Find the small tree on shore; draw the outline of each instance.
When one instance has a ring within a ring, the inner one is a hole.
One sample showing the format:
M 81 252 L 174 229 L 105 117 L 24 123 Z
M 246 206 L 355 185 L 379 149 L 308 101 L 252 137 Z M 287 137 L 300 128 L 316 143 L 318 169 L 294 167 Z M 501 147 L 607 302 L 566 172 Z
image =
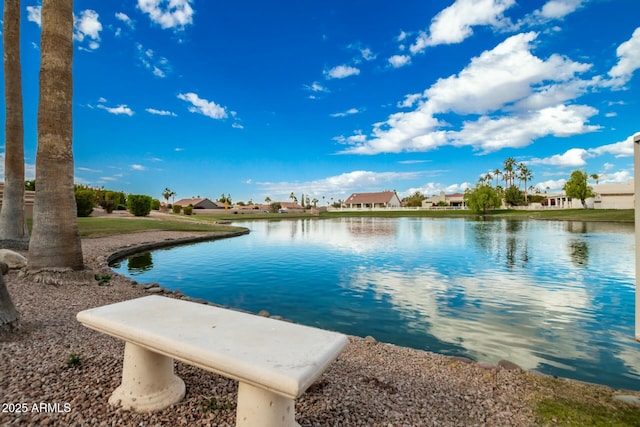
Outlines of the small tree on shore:
M 581 170 L 575 170 L 571 173 L 569 181 L 566 182 L 563 188 L 567 197 L 579 199 L 585 209 L 587 208 L 586 201 L 587 198 L 595 197 L 592 187 L 587 185 L 587 178 L 588 176 L 586 172 Z
M 473 212 L 486 214 L 489 209 L 499 208 L 501 201 L 500 196 L 498 192 L 488 184 L 479 183 L 472 189 L 468 189 L 465 191 L 464 198 L 466 204 Z

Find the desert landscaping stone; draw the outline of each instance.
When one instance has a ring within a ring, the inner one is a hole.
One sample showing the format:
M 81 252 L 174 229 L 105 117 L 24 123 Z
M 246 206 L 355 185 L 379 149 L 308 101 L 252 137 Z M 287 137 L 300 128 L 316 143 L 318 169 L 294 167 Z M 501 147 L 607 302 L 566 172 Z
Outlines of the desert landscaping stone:
M 27 259 L 19 253 L 8 249 L 0 249 L 0 262 L 6 263 L 9 269 L 19 269 L 27 266 Z

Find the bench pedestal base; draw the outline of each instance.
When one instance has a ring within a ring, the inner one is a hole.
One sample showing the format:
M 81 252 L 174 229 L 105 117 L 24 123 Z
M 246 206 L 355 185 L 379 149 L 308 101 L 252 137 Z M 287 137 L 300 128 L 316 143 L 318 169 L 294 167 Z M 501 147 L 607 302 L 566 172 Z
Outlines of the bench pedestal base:
M 114 391 L 109 399 L 109 403 L 115 406 L 119 405 L 126 409 L 132 409 L 138 412 L 150 412 L 163 409 L 182 400 L 185 394 L 185 386 L 184 381 L 174 374 L 174 362 L 172 358 L 155 353 L 137 345 L 127 342 L 125 346 L 122 379 L 121 385 Z
M 258 387 L 253 386 L 246 383 L 240 382 L 238 390 L 238 396 L 236 418 L 236 427 L 301 427 L 295 420 L 295 404 L 294 400 Z

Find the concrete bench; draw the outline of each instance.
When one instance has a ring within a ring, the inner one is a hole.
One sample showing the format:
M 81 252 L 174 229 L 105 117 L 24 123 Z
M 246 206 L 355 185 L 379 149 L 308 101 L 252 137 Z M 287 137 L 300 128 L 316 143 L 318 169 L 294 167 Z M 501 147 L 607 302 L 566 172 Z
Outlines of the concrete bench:
M 77 320 L 89 328 L 125 340 L 122 382 L 109 399 L 110 404 L 141 412 L 161 410 L 179 401 L 185 396 L 185 384 L 174 372 L 174 359 L 239 381 L 236 421 L 236 425 L 245 427 L 298 426 L 295 420 L 295 398 L 299 397 L 324 371 L 346 346 L 348 339 L 342 334 L 201 304 L 159 296 L 149 296 L 82 311 L 77 316 Z

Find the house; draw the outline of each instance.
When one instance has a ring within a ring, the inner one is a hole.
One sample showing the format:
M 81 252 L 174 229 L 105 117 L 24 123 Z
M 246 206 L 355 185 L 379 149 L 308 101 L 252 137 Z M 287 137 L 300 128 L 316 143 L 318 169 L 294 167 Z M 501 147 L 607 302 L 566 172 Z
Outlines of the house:
M 634 184 L 633 179 L 629 179 L 626 183 L 609 183 L 597 184 L 592 187 L 596 196 L 593 202 L 593 207 L 596 209 L 634 209 Z
M 464 208 L 466 206 L 463 193 L 457 193 L 446 195 L 442 190 L 439 195 L 434 195 L 422 201 L 422 208 L 431 208 L 435 206 L 446 204 L 445 206 L 454 207 Z
M 386 191 L 371 193 L 354 193 L 344 201 L 344 205 L 348 208 L 392 208 L 390 207 L 399 208 L 401 205 L 400 200 L 395 191 L 390 191 L 386 190 Z
M 303 213 L 305 212 L 305 208 L 296 202 L 278 202 L 281 206 L 280 210 L 278 210 L 282 213 Z
M 191 205 L 195 209 L 216 209 L 221 208 L 216 203 L 207 198 L 184 198 L 186 199 L 181 199 L 175 202 L 174 201 L 174 205 L 187 206 Z

